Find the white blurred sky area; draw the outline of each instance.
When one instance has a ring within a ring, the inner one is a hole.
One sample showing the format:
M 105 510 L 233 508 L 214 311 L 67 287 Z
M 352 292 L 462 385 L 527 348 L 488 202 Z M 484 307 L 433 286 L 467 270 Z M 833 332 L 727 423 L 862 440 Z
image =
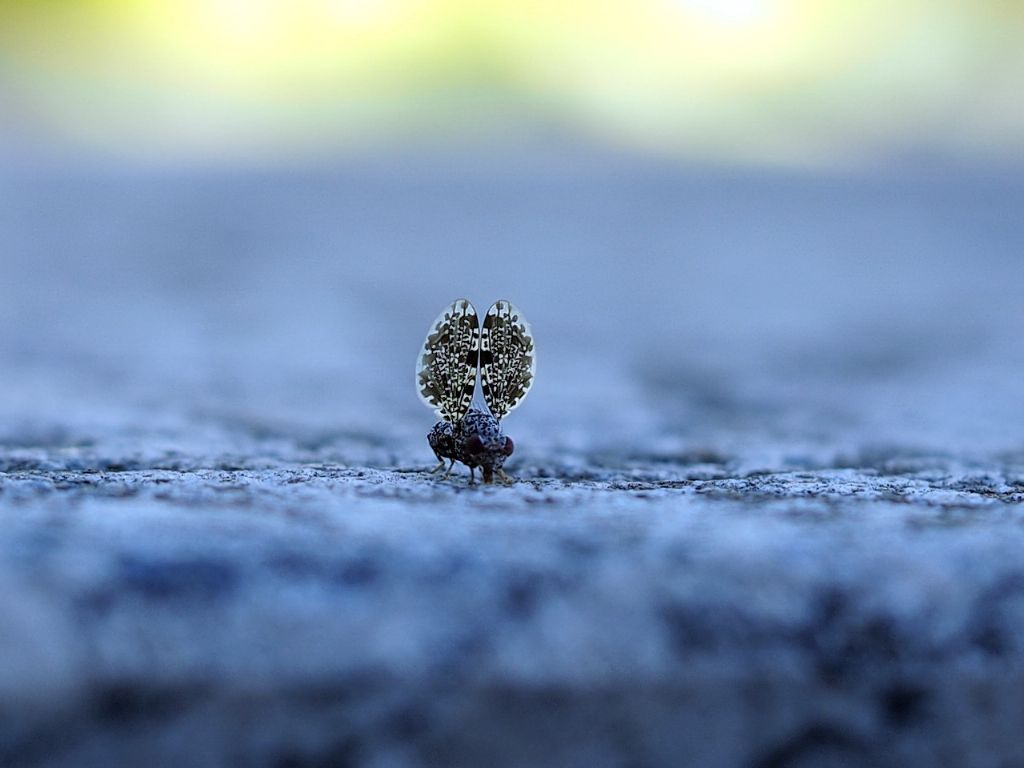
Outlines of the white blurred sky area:
M 495 143 L 571 143 L 699 161 L 796 166 L 849 166 L 923 154 L 1015 164 L 1024 152 L 1024 3 L 1019 0 L 587 0 L 146 0 L 0 0 L 0 147 L 9 152 L 49 149 L 153 160 L 273 162 L 389 151 L 396 147 L 457 147 Z

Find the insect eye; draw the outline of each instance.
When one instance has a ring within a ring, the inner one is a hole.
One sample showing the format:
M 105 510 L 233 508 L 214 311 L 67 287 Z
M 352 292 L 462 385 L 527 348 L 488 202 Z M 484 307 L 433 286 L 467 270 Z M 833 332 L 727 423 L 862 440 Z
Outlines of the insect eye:
M 466 443 L 467 451 L 474 454 L 483 452 L 483 444 L 481 438 L 477 435 L 473 435 Z
M 503 449 L 504 456 L 509 456 L 513 453 L 514 449 L 514 444 L 511 438 L 506 437 L 505 442 Z

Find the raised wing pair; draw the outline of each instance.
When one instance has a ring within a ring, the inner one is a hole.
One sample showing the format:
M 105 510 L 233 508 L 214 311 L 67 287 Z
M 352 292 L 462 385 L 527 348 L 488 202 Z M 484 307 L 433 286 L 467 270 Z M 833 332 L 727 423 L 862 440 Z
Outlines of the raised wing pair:
M 533 384 L 536 361 L 533 336 L 529 324 L 518 309 L 508 301 L 500 300 L 493 304 L 484 317 L 482 329 L 474 306 L 467 299 L 457 299 L 438 316 L 428 333 L 419 357 L 416 374 L 417 390 L 423 402 L 436 411 L 440 419 L 428 435 L 428 441 L 440 462 L 433 472 L 442 469 L 445 459 L 451 460 L 446 477 L 457 460 L 470 467 L 472 483 L 475 467 L 481 467 L 485 483 L 492 482 L 494 471 L 505 481 L 510 480 L 501 467 L 514 448 L 513 441 L 502 433 L 499 420 L 521 404 Z M 478 376 L 489 414 L 472 407 Z

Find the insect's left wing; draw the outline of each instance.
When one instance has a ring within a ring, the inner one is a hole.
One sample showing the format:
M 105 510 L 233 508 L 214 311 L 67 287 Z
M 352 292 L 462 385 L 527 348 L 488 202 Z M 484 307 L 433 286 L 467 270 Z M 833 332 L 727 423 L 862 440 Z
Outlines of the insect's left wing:
M 484 319 L 481 343 L 480 365 L 481 377 L 484 398 L 493 416 L 499 420 L 521 403 L 533 385 L 536 363 L 533 335 L 529 324 L 518 309 L 508 301 L 499 300 L 490 307 Z
M 457 299 L 438 316 L 432 325 L 419 355 L 416 374 L 417 390 L 422 401 L 437 412 L 442 419 L 451 423 L 459 421 L 469 409 L 475 389 L 480 348 L 480 330 L 478 316 L 472 304 L 467 299 Z

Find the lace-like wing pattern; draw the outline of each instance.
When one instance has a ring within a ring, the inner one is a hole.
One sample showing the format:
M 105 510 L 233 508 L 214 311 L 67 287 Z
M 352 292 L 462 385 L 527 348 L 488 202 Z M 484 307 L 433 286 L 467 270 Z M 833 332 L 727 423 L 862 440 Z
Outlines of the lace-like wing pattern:
M 533 384 L 536 363 L 533 336 L 529 324 L 518 309 L 508 301 L 499 300 L 490 307 L 484 319 L 481 341 L 480 370 L 484 398 L 493 416 L 500 420 L 520 404 Z
M 416 374 L 417 390 L 422 401 L 437 412 L 440 417 L 451 424 L 459 421 L 468 411 L 474 395 L 479 361 L 481 336 L 478 316 L 472 304 L 467 299 L 457 299 L 438 316 L 427 335 L 419 357 Z

